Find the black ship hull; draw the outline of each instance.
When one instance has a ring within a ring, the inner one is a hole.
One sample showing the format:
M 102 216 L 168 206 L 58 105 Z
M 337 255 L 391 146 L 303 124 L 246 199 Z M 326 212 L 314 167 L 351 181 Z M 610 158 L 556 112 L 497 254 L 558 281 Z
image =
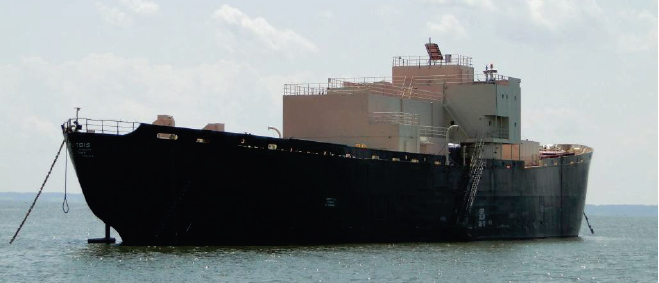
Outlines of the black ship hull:
M 585 200 L 591 153 L 547 159 L 548 166 L 525 168 L 522 161 L 487 160 L 473 206 L 465 222 L 457 218 L 468 186 L 468 169 L 462 166 L 445 166 L 444 156 L 406 153 L 351 147 L 334 144 L 141 124 L 134 132 L 124 135 L 72 132 L 65 133 L 69 150 L 85 199 L 95 215 L 118 232 L 126 245 L 261 245 L 378 242 L 472 240 L 578 236 Z

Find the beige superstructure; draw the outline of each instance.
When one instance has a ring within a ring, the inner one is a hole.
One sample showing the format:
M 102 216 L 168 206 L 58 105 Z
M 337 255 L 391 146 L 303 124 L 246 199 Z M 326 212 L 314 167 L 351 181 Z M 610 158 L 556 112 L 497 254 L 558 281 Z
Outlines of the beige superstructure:
M 447 129 L 452 125 L 459 125 L 448 132 L 449 143 L 459 143 L 469 151 L 469 146 L 482 139 L 485 143 L 484 158 L 525 160 L 528 165 L 537 163 L 539 143 L 521 140 L 521 98 L 520 79 L 500 75 L 490 64 L 482 74 L 475 74 L 471 57 L 454 54 L 445 54 L 435 61 L 425 56 L 393 56 L 392 77 L 330 78 L 327 83 L 313 84 L 285 84 L 283 110 L 283 138 L 295 138 L 398 151 L 433 154 L 444 154 L 447 149 Z

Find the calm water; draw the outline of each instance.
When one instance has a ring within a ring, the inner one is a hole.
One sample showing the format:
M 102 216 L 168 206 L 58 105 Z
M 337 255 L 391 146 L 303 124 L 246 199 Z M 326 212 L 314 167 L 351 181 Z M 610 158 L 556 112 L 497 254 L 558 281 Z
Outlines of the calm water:
M 657 282 L 657 217 L 590 217 L 596 233 L 590 236 L 584 221 L 581 237 L 569 239 L 551 239 L 516 241 L 495 241 L 464 243 L 424 243 L 351 245 L 300 247 L 126 247 L 118 245 L 91 245 L 86 243 L 86 238 L 103 236 L 103 224 L 94 217 L 84 202 L 71 203 L 70 214 L 62 214 L 60 203 L 48 202 L 38 203 L 18 238 L 12 245 L 7 244 L 30 205 L 26 202 L 0 201 L 0 282 L 207 282 L 365 282 L 546 282 Z

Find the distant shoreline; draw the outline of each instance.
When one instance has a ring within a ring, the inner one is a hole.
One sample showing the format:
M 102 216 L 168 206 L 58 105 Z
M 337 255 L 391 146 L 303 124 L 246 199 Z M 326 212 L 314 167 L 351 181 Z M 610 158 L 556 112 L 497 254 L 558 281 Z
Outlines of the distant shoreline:
M 585 212 L 589 216 L 593 215 L 608 216 L 658 216 L 658 205 L 645 205 L 623 204 L 610 204 L 602 205 L 586 204 Z M 30 202 L 34 200 L 36 193 L 10 192 L 0 192 L 0 201 L 9 201 Z M 39 202 L 62 202 L 65 193 L 58 192 L 44 192 L 40 197 Z M 85 202 L 84 196 L 79 193 L 67 193 L 67 200 L 70 202 Z
M 35 193 L 11 192 L 0 192 L 0 201 L 20 201 L 18 202 L 27 201 L 32 202 L 37 194 Z M 63 201 L 64 193 L 58 192 L 43 192 L 38 201 L 39 202 L 45 201 L 43 202 Z M 67 193 L 67 201 L 72 202 L 85 202 L 84 196 L 79 193 Z

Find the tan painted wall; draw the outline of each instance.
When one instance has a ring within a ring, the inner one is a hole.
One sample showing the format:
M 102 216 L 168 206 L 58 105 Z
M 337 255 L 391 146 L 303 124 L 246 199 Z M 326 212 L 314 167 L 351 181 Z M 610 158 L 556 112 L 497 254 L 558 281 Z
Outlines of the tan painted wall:
M 444 138 L 432 138 L 421 141 L 419 137 L 419 128 L 410 125 L 373 124 L 369 120 L 369 114 L 375 112 L 400 112 L 419 115 L 419 125 L 439 127 L 449 127 L 452 121 L 461 128 L 457 131 L 451 131 L 451 142 L 473 142 L 474 138 L 483 136 L 489 131 L 502 124 L 488 124 L 488 119 L 499 121 L 505 120 L 510 138 L 486 141 L 503 143 L 486 146 L 490 158 L 521 159 L 519 145 L 504 145 L 519 143 L 520 131 L 521 103 L 520 80 L 511 78 L 508 82 L 486 83 L 443 83 L 424 86 L 434 91 L 444 93 L 445 103 L 388 96 L 363 92 L 348 94 L 336 89 L 330 90 L 327 95 L 284 95 L 283 138 L 294 138 L 330 142 L 353 146 L 359 143 L 371 148 L 440 154 L 447 149 Z M 471 82 L 473 78 L 473 68 L 462 66 L 401 66 L 392 68 L 392 75 L 396 77 L 403 76 L 410 77 L 464 74 L 465 80 Z
M 445 92 L 446 106 L 454 116 L 456 124 L 463 128 L 471 138 L 479 136 L 486 131 L 487 123 L 484 118 L 485 115 L 494 115 L 496 112 L 496 90 L 494 84 L 455 84 L 453 85 L 447 85 Z
M 223 132 L 225 128 L 225 125 L 222 123 L 210 123 L 201 129 L 205 130 L 218 131 Z
M 521 159 L 525 161 L 525 166 L 535 166 L 539 165 L 539 151 L 541 147 L 539 142 L 534 141 L 522 140 L 521 143 Z
M 284 138 L 294 138 L 336 143 L 352 146 L 356 144 L 364 144 L 369 148 L 385 149 L 398 151 L 421 152 L 421 146 L 419 136 L 419 128 L 412 125 L 400 125 L 373 123 L 369 123 L 369 113 L 378 112 L 403 112 L 419 115 L 420 125 L 433 126 L 441 126 L 448 123 L 441 104 L 428 101 L 420 101 L 404 99 L 373 94 L 343 94 L 331 93 L 327 95 L 284 96 L 284 109 L 283 134 Z M 422 152 L 431 153 L 439 153 L 446 149 L 444 138 L 428 138 Z
M 509 134 L 509 143 L 520 143 L 521 139 L 521 95 L 520 80 L 515 78 L 509 78 L 508 83 L 506 84 L 497 84 L 497 116 L 508 117 L 508 122 L 507 126 Z
M 486 134 L 499 128 L 503 128 L 508 134 L 508 139 L 488 140 L 497 142 L 510 143 L 519 143 L 521 135 L 521 97 L 520 84 L 518 79 L 511 78 L 506 84 L 500 83 L 448 84 L 445 89 L 445 102 L 450 111 L 455 117 L 456 123 L 463 127 L 471 139 L 486 137 Z
M 409 77 L 407 78 L 415 77 L 434 76 L 451 75 L 455 76 L 450 80 L 456 82 L 460 81 L 464 82 L 473 80 L 474 68 L 470 67 L 458 65 L 433 65 L 427 66 L 396 66 L 392 67 L 392 77 Z M 459 75 L 456 78 L 455 75 Z
M 502 144 L 502 159 L 507 160 L 521 160 L 520 155 L 521 151 L 521 147 L 520 144 Z
M 284 138 L 300 138 L 300 139 L 340 137 L 357 137 L 364 136 L 368 125 L 368 115 L 367 106 L 368 96 L 364 95 L 336 94 L 332 95 L 317 95 L 283 96 L 283 132 Z
M 401 150 L 401 140 L 409 139 L 409 130 L 401 129 L 401 125 L 383 124 L 369 124 L 369 94 L 333 94 L 328 95 L 298 96 L 284 96 L 284 138 L 295 138 L 343 144 L 351 146 L 358 144 L 364 144 L 369 148 L 396 150 Z M 385 111 L 396 112 L 396 109 L 392 109 L 397 99 L 384 96 L 384 100 L 380 100 L 382 104 L 390 107 L 374 108 L 374 111 Z
M 174 116 L 166 115 L 157 115 L 157 120 L 156 120 L 151 124 L 155 125 L 166 126 L 174 127 L 175 125 L 175 121 L 173 117 Z

